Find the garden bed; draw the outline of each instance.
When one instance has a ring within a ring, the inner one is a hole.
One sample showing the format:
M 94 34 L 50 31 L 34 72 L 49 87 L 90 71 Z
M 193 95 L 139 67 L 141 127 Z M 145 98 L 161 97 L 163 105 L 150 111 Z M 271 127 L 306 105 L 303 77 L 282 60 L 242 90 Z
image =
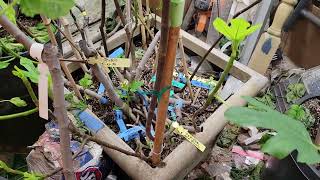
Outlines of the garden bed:
M 197 148 L 187 141 L 184 141 L 175 148 L 168 156 L 163 159 L 165 166 L 153 168 L 148 163 L 137 158 L 128 156 L 117 151 L 105 148 L 105 152 L 131 177 L 135 179 L 179 179 L 183 177 L 203 159 L 211 149 L 217 135 L 228 121 L 224 117 L 224 113 L 229 106 L 243 106 L 247 103 L 240 96 L 254 96 L 268 83 L 266 78 L 243 65 L 239 63 L 235 62 L 231 72 L 231 74 L 244 83 L 240 90 L 233 95 L 222 105 L 207 119 L 200 125 L 203 127 L 203 131 L 193 136 L 206 146 L 206 150 L 204 152 L 200 152 Z M 107 126 L 93 113 L 87 108 L 79 118 L 84 122 L 95 122 L 96 125 L 90 129 L 94 135 L 98 138 L 129 151 L 134 152 L 132 148 L 121 139 L 117 135 L 114 131 Z M 200 56 L 202 56 L 209 50 L 210 46 L 182 30 L 181 31 L 182 40 L 185 48 L 195 53 Z M 208 61 L 216 65 L 220 68 L 224 68 L 229 58 L 228 56 L 215 49 L 213 49 L 207 58 Z M 119 45 L 124 44 L 125 35 L 123 32 L 119 31 L 115 36 Z M 111 47 L 115 48 L 111 37 L 107 42 L 109 48 Z

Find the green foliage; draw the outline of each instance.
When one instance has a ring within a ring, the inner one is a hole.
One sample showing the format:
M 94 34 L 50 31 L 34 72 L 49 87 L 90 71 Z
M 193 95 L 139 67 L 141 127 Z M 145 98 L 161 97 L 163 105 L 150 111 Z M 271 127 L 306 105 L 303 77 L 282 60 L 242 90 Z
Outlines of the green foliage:
M 125 94 L 120 90 L 117 91 L 117 92 L 121 99 L 122 98 L 123 98 L 127 100 L 127 102 L 130 102 L 131 98 L 135 92 L 136 92 L 142 87 L 144 83 L 141 81 L 133 80 L 133 81 L 129 83 L 127 82 L 121 83 L 121 89 L 125 91 L 127 93 Z
M 81 100 L 77 101 L 76 102 L 74 93 L 68 93 L 70 94 L 65 94 L 65 100 L 70 103 L 69 107 L 67 108 L 72 109 L 76 109 L 82 111 L 86 109 L 87 107 L 87 106 L 86 102 Z
M 15 52 L 20 52 L 25 50 L 25 47 L 21 44 L 16 42 L 15 38 L 11 37 L 13 36 L 8 36 L 6 37 L 0 38 L 1 44 L 1 51 L 4 51 L 9 54 L 11 52 L 7 52 L 7 49 L 9 49 Z
M 295 104 L 290 107 L 290 109 L 285 113 L 289 116 L 294 119 L 301 121 L 305 126 L 308 129 L 314 124 L 315 120 L 311 114 L 309 110 L 301 105 L 297 105 Z
M 27 105 L 26 101 L 23 100 L 19 97 L 16 97 L 12 98 L 8 101 L 18 107 L 23 107 L 27 106 Z
M 34 37 L 42 43 L 46 43 L 50 41 L 50 38 L 47 31 L 46 27 L 43 23 L 39 23 L 35 26 L 31 27 L 29 27 L 30 32 L 34 35 Z M 52 32 L 56 32 L 57 30 L 51 23 L 50 27 L 52 31 Z
M 9 62 L 13 61 L 15 58 L 14 57 L 12 58 L 4 61 L 0 61 L 0 70 L 3 69 L 7 68 L 10 64 Z
M 276 108 L 275 103 L 275 101 L 274 103 L 275 99 L 273 95 L 270 91 L 266 91 L 268 92 L 266 93 L 261 97 L 255 97 L 255 99 L 264 104 L 268 106 L 273 109 L 275 109 Z M 253 109 L 257 108 L 256 107 L 252 105 L 249 102 L 248 107 Z
M 296 84 L 291 84 L 287 87 L 287 91 L 286 98 L 287 102 L 290 103 L 292 102 L 293 103 L 304 95 L 306 91 L 305 87 L 303 83 L 294 83 Z
M 0 5 L 2 9 L 0 13 L 0 15 L 5 14 L 8 18 L 9 20 L 15 24 L 16 24 L 16 14 L 14 9 L 13 6 L 15 3 L 7 5 L 3 0 L 0 0 Z
M 250 23 L 245 20 L 241 18 L 232 19 L 230 23 L 232 24 L 230 26 L 220 18 L 216 18 L 214 22 L 213 21 L 213 25 L 217 31 L 218 31 L 230 40 L 232 41 L 233 47 L 233 51 L 234 49 L 234 48 L 239 46 L 240 42 L 244 40 L 247 36 L 251 34 L 261 27 L 261 25 L 255 25 L 251 26 Z M 236 50 L 238 49 L 237 47 Z
M 144 51 L 142 48 L 137 48 L 135 52 L 135 55 L 137 59 L 142 59 L 142 57 L 143 57 L 145 52 Z
M 27 58 L 23 57 L 20 58 L 20 64 L 28 71 L 21 70 L 22 73 L 27 77 L 34 83 L 38 83 L 39 79 L 39 76 L 40 74 L 38 70 L 34 64 L 33 61 Z
M 33 17 L 33 16 L 38 14 L 42 14 L 52 19 L 56 19 L 67 14 L 68 14 L 69 10 L 74 6 L 74 0 L 20 0 L 20 6 L 21 10 L 25 15 Z
M 79 80 L 79 83 L 83 88 L 88 89 L 92 86 L 93 82 L 92 80 L 92 76 L 86 73 L 85 74 L 83 78 Z
M 7 166 L 4 162 L 0 160 L 0 169 L 1 169 L 9 173 L 14 174 L 20 175 L 23 176 L 24 180 L 43 180 L 44 178 L 44 176 L 39 174 L 37 174 L 26 172 L 21 171 L 17 170 L 15 170 Z
M 231 122 L 243 127 L 252 126 L 269 129 L 275 130 L 278 134 L 270 138 L 262 147 L 262 151 L 269 154 L 281 159 L 285 157 L 294 150 L 298 150 L 298 155 L 297 160 L 302 163 L 313 164 L 320 162 L 320 155 L 319 153 L 320 147 L 314 145 L 310 136 L 308 132 L 304 126 L 300 121 L 297 121 L 286 115 L 280 113 L 274 110 L 262 103 L 253 98 L 249 97 L 244 98 L 251 104 L 259 108 L 260 110 L 256 110 L 245 107 L 232 107 L 228 109 L 225 113 L 225 117 L 231 121 Z

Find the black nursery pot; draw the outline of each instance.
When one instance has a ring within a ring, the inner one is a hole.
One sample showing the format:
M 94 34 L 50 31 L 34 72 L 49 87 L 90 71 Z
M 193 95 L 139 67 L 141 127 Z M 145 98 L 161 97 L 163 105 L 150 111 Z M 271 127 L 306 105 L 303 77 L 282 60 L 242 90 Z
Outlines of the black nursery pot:
M 308 165 L 303 163 L 299 163 L 296 161 L 297 153 L 296 151 L 295 151 L 285 158 L 281 160 L 274 158 L 269 159 L 264 170 L 262 174 L 262 180 L 319 180 L 320 178 L 320 170 L 315 167 L 316 166 Z
M 0 120 L 0 152 L 26 152 L 26 146 L 32 145 L 45 130 L 45 126 L 46 120 L 39 117 L 37 112 L 28 116 L 16 118 L 17 119 Z M 9 102 L 4 102 L 0 103 L 0 115 L 7 115 L 26 111 L 35 108 L 35 106 L 30 97 L 26 88 L 23 83 L 21 79 L 17 77 L 12 74 L 12 70 L 14 70 L 14 65 L 19 65 L 19 59 L 15 59 L 17 60 L 12 61 L 8 67 L 0 70 L 0 99 L 10 99 L 14 97 L 19 97 L 27 102 L 28 106 L 26 107 L 17 107 Z M 37 89 L 38 88 L 34 87 L 35 93 L 37 93 Z

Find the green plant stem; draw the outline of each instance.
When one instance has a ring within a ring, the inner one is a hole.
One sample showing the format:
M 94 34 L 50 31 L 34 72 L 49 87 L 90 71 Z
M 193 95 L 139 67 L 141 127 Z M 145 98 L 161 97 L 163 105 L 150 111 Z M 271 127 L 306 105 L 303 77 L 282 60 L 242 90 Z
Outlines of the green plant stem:
M 221 87 L 225 79 L 229 73 L 233 65 L 233 62 L 236 60 L 237 56 L 237 51 L 238 47 L 234 47 L 231 49 L 233 49 L 232 53 L 226 66 L 218 82 L 214 88 L 214 89 L 209 95 L 203 107 L 195 112 L 192 118 L 192 122 L 194 127 L 197 132 L 199 132 L 200 129 L 199 128 L 196 124 L 195 118 L 209 106 L 212 102 L 216 95 L 218 91 Z
M 38 105 L 38 100 L 36 95 L 31 85 L 31 84 L 27 78 L 23 75 L 23 76 L 20 77 L 20 78 L 27 89 L 28 92 L 32 100 L 37 107 Z M 18 68 L 17 71 L 19 71 Z
M 26 111 L 18 113 L 7 115 L 0 116 L 0 121 L 3 120 L 13 119 L 15 118 L 27 116 L 32 114 L 38 111 L 38 110 L 37 106 L 36 108 Z

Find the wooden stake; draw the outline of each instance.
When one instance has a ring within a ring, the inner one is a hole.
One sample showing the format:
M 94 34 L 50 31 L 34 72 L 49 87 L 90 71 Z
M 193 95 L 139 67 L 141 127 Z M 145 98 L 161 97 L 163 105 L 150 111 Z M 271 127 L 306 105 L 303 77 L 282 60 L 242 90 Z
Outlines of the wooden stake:
M 172 1 L 163 0 L 163 7 L 162 16 L 168 13 L 168 10 L 170 10 L 170 20 L 171 26 L 169 30 L 168 44 L 165 61 L 163 64 L 163 68 L 161 72 L 161 77 L 157 75 L 157 81 L 160 81 L 159 89 L 163 89 L 167 87 L 171 87 L 173 72 L 175 66 L 176 52 L 178 42 L 184 7 L 184 0 L 170 0 Z M 156 125 L 154 146 L 152 152 L 151 160 L 154 165 L 159 165 L 161 158 L 163 140 L 164 136 L 165 126 L 167 115 L 169 101 L 170 91 L 169 89 L 165 91 L 158 101 L 158 108 Z M 169 9 L 165 9 L 166 6 Z M 159 74 L 159 72 L 156 73 Z

